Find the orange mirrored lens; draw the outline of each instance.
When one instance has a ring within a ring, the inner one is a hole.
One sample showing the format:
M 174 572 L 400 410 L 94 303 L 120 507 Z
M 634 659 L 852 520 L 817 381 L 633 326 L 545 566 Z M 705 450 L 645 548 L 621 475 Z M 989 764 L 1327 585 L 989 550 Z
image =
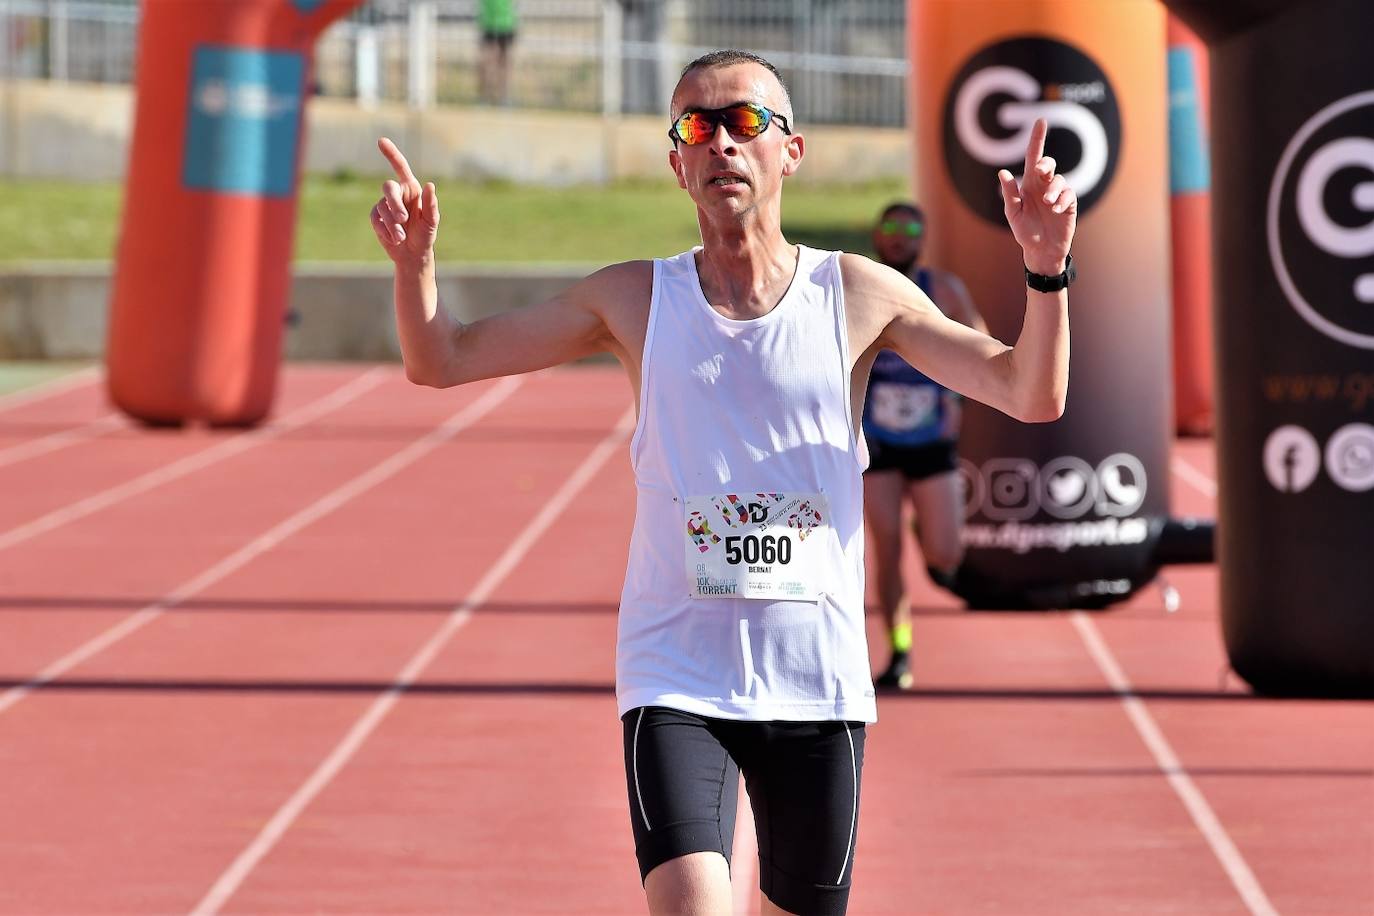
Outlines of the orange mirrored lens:
M 713 111 L 698 111 L 685 113 L 674 123 L 678 138 L 684 143 L 693 145 L 708 141 L 722 123 L 733 137 L 752 138 L 759 135 L 767 126 L 770 114 L 765 110 L 755 106 L 740 105 Z

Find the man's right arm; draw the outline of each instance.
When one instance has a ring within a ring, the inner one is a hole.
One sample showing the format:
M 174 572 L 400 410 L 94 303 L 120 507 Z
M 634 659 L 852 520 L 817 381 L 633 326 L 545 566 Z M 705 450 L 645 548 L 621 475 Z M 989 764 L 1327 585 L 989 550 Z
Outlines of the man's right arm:
M 464 324 L 452 317 L 438 299 L 434 250 L 439 220 L 437 194 L 433 184 L 420 185 L 397 146 L 383 137 L 378 146 L 397 176 L 383 184 L 381 200 L 372 208 L 371 223 L 379 242 L 395 266 L 393 290 L 399 339 L 408 379 L 416 383 L 441 388 L 476 380 L 536 370 L 619 347 L 604 317 L 606 305 L 627 300 L 639 285 L 647 295 L 651 267 L 641 261 L 607 267 L 544 303 Z
M 648 301 L 652 267 L 648 262 L 628 262 L 601 269 L 548 301 L 464 324 L 453 318 L 438 299 L 432 260 L 415 268 L 397 263 L 394 284 L 396 319 L 407 378 L 418 384 L 443 388 L 487 378 L 531 372 L 606 351 L 618 352 L 620 347 L 603 316 L 605 306 L 635 297 Z

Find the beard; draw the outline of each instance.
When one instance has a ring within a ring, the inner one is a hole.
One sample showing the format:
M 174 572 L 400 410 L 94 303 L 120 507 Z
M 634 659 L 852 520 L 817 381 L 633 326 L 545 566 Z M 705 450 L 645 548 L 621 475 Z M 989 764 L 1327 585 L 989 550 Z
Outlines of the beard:
M 881 262 L 886 266 L 890 267 L 908 276 L 912 269 L 919 261 L 919 255 L 914 255 L 906 258 L 892 261 L 880 257 Z

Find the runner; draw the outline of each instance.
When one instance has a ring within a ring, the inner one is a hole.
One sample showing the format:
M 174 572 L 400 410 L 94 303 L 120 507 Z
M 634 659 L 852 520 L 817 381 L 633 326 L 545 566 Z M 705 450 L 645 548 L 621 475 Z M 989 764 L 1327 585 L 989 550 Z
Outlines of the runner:
M 877 718 L 864 629 L 862 475 L 867 459 L 857 423 L 868 373 L 878 351 L 889 347 L 941 383 L 1025 421 L 1049 421 L 1061 415 L 1067 379 L 1067 260 L 1077 201 L 1044 153 L 1045 122 L 1028 132 L 1024 190 L 1005 169 L 996 178 L 1032 284 L 1058 292 L 1029 291 L 1022 334 L 1013 348 L 947 318 L 907 278 L 866 258 L 789 244 L 780 229 L 781 187 L 803 162 L 806 145 L 775 67 L 747 51 L 718 51 L 689 64 L 672 95 L 669 165 L 696 207 L 703 246 L 669 259 L 612 264 L 544 303 L 463 325 L 437 299 L 434 252 L 440 213 L 434 184 L 421 184 L 394 143 L 378 142 L 396 174 L 371 212 L 372 227 L 393 262 L 396 317 L 407 374 L 416 383 L 440 387 L 540 369 L 600 352 L 615 353 L 627 371 L 639 412 L 629 451 L 637 488 L 637 506 L 619 618 L 617 680 L 631 822 L 651 913 L 727 912 L 732 904 L 728 870 L 738 773 L 742 772 L 756 819 L 763 912 L 844 913 L 854 860 L 865 724 Z
M 870 373 L 862 425 L 871 460 L 864 476 L 865 517 L 873 539 L 873 557 L 879 597 L 891 645 L 890 664 L 875 680 L 876 686 L 909 689 L 913 683 L 910 659 L 912 636 L 911 614 L 901 566 L 905 527 L 902 522 L 904 503 L 912 504 L 916 536 L 931 580 L 948 588 L 962 559 L 963 502 L 957 471 L 957 444 L 961 410 L 960 396 L 909 365 L 892 350 L 880 351 Z M 927 225 L 923 211 L 913 202 L 895 202 L 884 208 L 872 233 L 873 246 L 880 262 L 910 278 L 946 316 L 987 334 L 987 330 L 962 281 L 955 274 L 921 265 Z

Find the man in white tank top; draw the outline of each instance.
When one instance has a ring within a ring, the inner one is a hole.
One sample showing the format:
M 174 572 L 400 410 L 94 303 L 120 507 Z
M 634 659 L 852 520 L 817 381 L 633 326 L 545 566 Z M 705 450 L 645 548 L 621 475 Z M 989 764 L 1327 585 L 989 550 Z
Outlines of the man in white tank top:
M 669 259 L 618 263 L 597 272 L 546 303 L 462 325 L 437 300 L 434 252 L 440 213 L 434 184 L 421 184 L 396 146 L 384 138 L 378 145 L 396 173 L 370 214 L 374 231 L 394 265 L 394 307 L 408 378 L 436 388 L 541 369 L 601 352 L 617 355 L 637 396 L 638 420 L 630 451 L 637 487 L 637 510 L 619 622 L 617 675 L 629 808 L 639 864 L 651 913 L 722 913 L 730 910 L 729 862 L 738 776 L 743 773 L 757 827 L 762 913 L 843 913 L 847 905 L 857 829 L 865 724 L 877 720 L 864 633 L 862 471 L 868 461 L 858 426 L 868 373 L 878 352 L 889 348 L 944 386 L 1031 423 L 1060 417 L 1067 385 L 1069 248 L 1076 220 L 1077 200 L 1044 152 L 1045 122 L 1030 130 L 1023 177 L 997 173 L 1009 225 L 1023 249 L 1028 288 L 1025 323 L 1014 347 L 947 318 L 902 274 L 856 255 L 811 250 L 788 243 L 780 229 L 781 187 L 803 162 L 806 143 L 794 123 L 788 94 L 774 66 L 747 52 L 721 50 L 687 66 L 672 98 L 669 165 L 696 208 L 703 246 Z

